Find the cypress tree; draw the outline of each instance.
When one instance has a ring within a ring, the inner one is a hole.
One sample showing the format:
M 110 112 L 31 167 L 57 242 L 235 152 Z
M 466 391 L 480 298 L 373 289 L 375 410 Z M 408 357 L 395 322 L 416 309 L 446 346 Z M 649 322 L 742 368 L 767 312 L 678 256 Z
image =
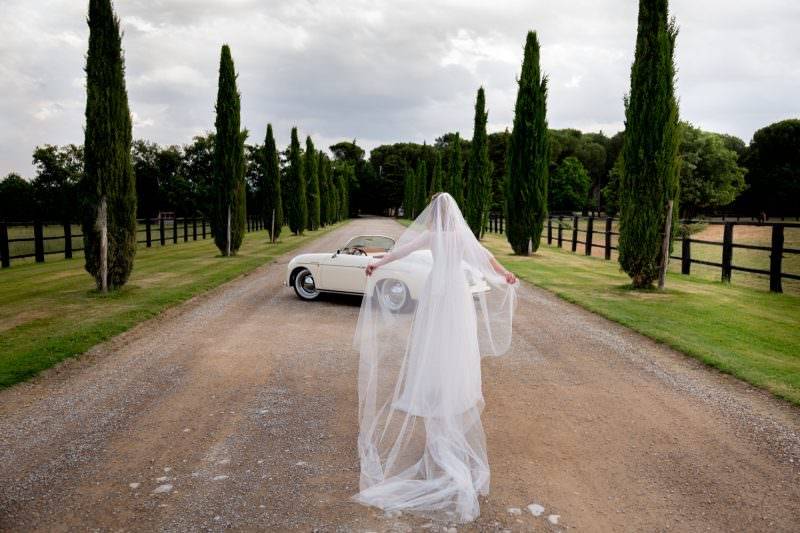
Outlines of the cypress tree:
M 442 159 L 440 151 L 437 150 L 435 160 L 429 193 L 429 197 L 432 197 L 435 193 L 444 191 L 444 187 L 443 183 L 444 179 L 442 165 Z
M 321 154 L 321 160 L 323 164 L 321 168 L 324 168 L 326 180 L 328 187 L 328 191 L 329 205 L 327 211 L 327 219 L 329 224 L 337 223 L 338 219 L 340 197 L 339 190 L 335 181 L 332 162 L 330 158 L 325 154 Z
M 635 57 L 631 72 L 631 91 L 625 103 L 626 127 L 622 154 L 623 170 L 620 180 L 619 200 L 620 214 L 619 264 L 630 277 L 635 288 L 648 288 L 657 277 L 662 257 L 661 250 L 669 200 L 677 200 L 679 177 L 678 149 L 680 142 L 678 107 L 674 89 L 675 76 L 674 51 L 677 29 L 674 20 L 669 19 L 667 0 L 640 0 Z M 673 205 L 673 213 L 677 216 L 679 206 Z
M 268 230 L 272 242 L 276 241 L 280 235 L 284 220 L 281 190 L 281 182 L 278 153 L 271 124 L 268 124 L 263 152 L 261 178 L 262 204 L 263 210 L 262 215 L 265 226 Z M 274 235 L 272 234 L 273 220 L 274 211 Z
M 427 204 L 428 197 L 427 196 L 428 185 L 427 172 L 427 166 L 423 156 L 421 157 L 418 162 L 415 185 L 415 218 L 423 211 Z
M 324 226 L 330 223 L 328 212 L 331 200 L 330 197 L 330 193 L 329 184 L 326 177 L 326 172 L 325 168 L 324 155 L 322 151 L 318 151 L 316 163 L 319 183 L 320 216 L 320 226 Z
M 350 187 L 350 182 L 354 177 L 354 167 L 349 163 L 343 161 L 341 165 L 338 169 L 338 181 L 340 201 L 339 204 L 339 213 L 338 220 L 344 220 L 349 217 L 350 201 L 349 195 Z
M 287 213 L 289 228 L 296 235 L 301 235 L 306 227 L 308 216 L 306 183 L 302 157 L 296 126 L 292 129 L 286 182 L 287 188 L 286 195 L 284 196 Z
M 476 237 L 480 239 L 487 222 L 492 200 L 491 181 L 491 162 L 489 158 L 487 133 L 486 128 L 488 114 L 485 110 L 485 96 L 483 87 L 480 87 L 477 94 L 475 109 L 474 130 L 469 163 L 469 175 L 467 183 L 466 200 L 466 220 Z
M 136 201 L 135 178 L 130 157 L 132 130 L 124 73 L 124 64 L 118 20 L 113 11 L 110 0 L 91 0 L 89 4 L 88 23 L 90 32 L 86 66 L 86 122 L 84 147 L 85 167 L 81 185 L 83 205 L 83 222 L 85 268 L 95 279 L 98 289 L 104 291 L 120 287 L 126 283 L 132 270 L 136 248 Z
M 403 203 L 404 211 L 404 217 L 408 219 L 415 219 L 416 210 L 415 189 L 416 175 L 410 166 L 406 166 L 404 180 L 404 199 Z
M 308 222 L 307 227 L 312 230 L 318 229 L 320 225 L 321 213 L 320 186 L 318 170 L 318 155 L 310 136 L 306 138 L 306 150 L 304 156 L 304 168 L 306 177 L 308 201 Z
M 536 33 L 531 31 L 527 36 L 517 97 L 512 132 L 509 140 L 505 191 L 506 199 L 507 238 L 516 254 L 525 255 L 538 249 L 547 211 L 549 148 L 546 114 L 547 79 L 540 71 L 540 47 Z
M 224 44 L 221 51 L 218 92 L 216 108 L 216 129 L 214 155 L 214 181 L 215 199 L 212 226 L 216 245 L 224 256 L 235 255 L 241 245 L 244 237 L 246 220 L 246 194 L 244 174 L 244 141 L 245 135 L 240 128 L 240 97 L 236 83 L 236 74 L 229 46 Z
M 448 185 L 447 190 L 453 197 L 463 210 L 464 204 L 463 169 L 461 142 L 459 133 L 456 134 L 450 154 L 450 160 L 448 172 Z

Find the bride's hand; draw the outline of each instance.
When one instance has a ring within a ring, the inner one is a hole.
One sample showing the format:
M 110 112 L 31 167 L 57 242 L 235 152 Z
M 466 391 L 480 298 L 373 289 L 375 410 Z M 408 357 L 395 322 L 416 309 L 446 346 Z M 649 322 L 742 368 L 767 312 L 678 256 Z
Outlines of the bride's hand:
M 371 276 L 374 271 L 378 266 L 379 265 L 372 263 L 374 264 L 369 264 L 367 265 L 365 270 L 366 276 Z
M 517 279 L 514 273 L 510 271 L 506 271 L 505 274 L 505 279 L 508 284 L 512 284 L 516 283 Z

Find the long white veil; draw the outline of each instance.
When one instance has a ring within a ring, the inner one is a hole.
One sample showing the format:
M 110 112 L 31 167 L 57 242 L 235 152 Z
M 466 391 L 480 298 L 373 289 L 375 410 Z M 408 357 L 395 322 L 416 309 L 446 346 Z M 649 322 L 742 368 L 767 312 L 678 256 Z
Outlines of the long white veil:
M 355 335 L 355 346 L 360 352 L 359 381 L 359 431 L 358 444 L 361 466 L 360 491 L 353 499 L 389 511 L 406 511 L 448 521 L 467 522 L 479 516 L 478 494 L 488 494 L 490 474 L 480 416 L 484 404 L 481 389 L 480 355 L 501 355 L 508 349 L 511 338 L 512 318 L 516 303 L 515 287 L 492 267 L 492 256 L 475 238 L 451 195 L 444 193 L 437 194 L 416 220 L 407 228 L 367 282 Z M 411 302 L 401 311 L 385 302 L 397 301 L 397 293 L 404 290 Z

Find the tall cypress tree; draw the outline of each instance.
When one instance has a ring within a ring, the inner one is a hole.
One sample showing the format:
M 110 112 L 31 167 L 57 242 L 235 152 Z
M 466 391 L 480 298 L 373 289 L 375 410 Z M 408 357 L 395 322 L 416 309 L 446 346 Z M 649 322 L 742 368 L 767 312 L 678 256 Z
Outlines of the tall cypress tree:
M 278 153 L 271 124 L 268 124 L 263 152 L 261 178 L 261 206 L 263 207 L 262 218 L 272 241 L 276 241 L 280 235 L 284 220 L 281 189 L 281 182 Z M 274 214 L 274 235 L 272 234 L 273 220 Z
M 130 157 L 132 130 L 124 73 L 124 64 L 118 20 L 113 11 L 110 0 L 91 0 L 89 4 L 88 24 L 90 32 L 86 68 L 86 85 L 85 170 L 81 185 L 83 205 L 83 224 L 85 268 L 95 279 L 98 289 L 104 291 L 120 287 L 126 283 L 132 270 L 136 248 L 136 201 L 135 178 Z
M 488 143 L 486 127 L 488 114 L 485 109 L 485 95 L 483 87 L 480 87 L 477 94 L 475 109 L 474 128 L 469 164 L 469 175 L 467 183 L 466 214 L 466 220 L 476 237 L 480 238 L 487 223 L 490 208 L 492 203 L 491 176 L 492 169 L 488 151 Z
M 312 230 L 318 229 L 320 225 L 321 211 L 320 188 L 318 169 L 318 155 L 314 145 L 309 135 L 306 140 L 306 150 L 304 156 L 304 168 L 306 177 L 308 201 L 308 222 L 307 227 Z
M 509 140 L 505 191 L 506 199 L 507 238 L 516 254 L 525 255 L 538 249 L 545 220 L 547 216 L 547 205 L 549 150 L 546 114 L 547 79 L 540 72 L 540 48 L 536 33 L 531 31 L 527 36 L 516 103 L 513 130 Z
M 416 175 L 410 166 L 406 166 L 404 178 L 404 198 L 403 203 L 404 213 L 404 217 L 408 219 L 414 219 L 416 212 L 415 187 L 416 181 Z
M 437 149 L 429 193 L 429 197 L 432 197 L 435 193 L 444 191 L 443 181 L 444 181 L 441 152 Z
M 320 226 L 324 226 L 330 223 L 329 211 L 330 203 L 331 203 L 329 181 L 326 175 L 325 156 L 322 151 L 317 151 L 317 170 L 319 182 L 320 217 Z
M 450 152 L 450 158 L 448 172 L 448 181 L 447 190 L 453 197 L 463 210 L 464 204 L 464 194 L 463 171 L 462 151 L 461 146 L 460 134 L 457 132 Z
M 245 135 L 240 128 L 240 96 L 237 88 L 235 69 L 229 46 L 223 45 L 221 51 L 218 91 L 216 110 L 216 128 L 214 158 L 214 179 L 215 199 L 212 228 L 216 245 L 224 256 L 235 255 L 241 245 L 244 237 L 246 220 L 246 194 L 244 172 L 244 143 Z
M 427 166 L 424 156 L 419 159 L 416 173 L 415 192 L 415 217 L 419 215 L 424 209 L 426 207 L 428 198 L 427 193 L 428 189 Z
M 677 201 L 679 178 L 678 150 L 680 142 L 679 116 L 674 87 L 675 79 L 674 52 L 677 30 L 674 20 L 669 19 L 668 0 L 640 0 L 635 57 L 631 72 L 631 91 L 625 103 L 626 126 L 623 150 L 623 171 L 620 181 L 619 199 L 620 215 L 619 262 L 623 270 L 631 277 L 633 286 L 637 288 L 649 287 L 657 277 L 662 257 L 661 250 L 669 200 Z M 677 216 L 678 206 L 674 204 L 673 213 Z
M 308 217 L 306 184 L 303 161 L 296 126 L 291 131 L 291 142 L 289 150 L 289 157 L 286 181 L 287 191 L 284 197 L 289 227 L 296 236 L 304 231 Z

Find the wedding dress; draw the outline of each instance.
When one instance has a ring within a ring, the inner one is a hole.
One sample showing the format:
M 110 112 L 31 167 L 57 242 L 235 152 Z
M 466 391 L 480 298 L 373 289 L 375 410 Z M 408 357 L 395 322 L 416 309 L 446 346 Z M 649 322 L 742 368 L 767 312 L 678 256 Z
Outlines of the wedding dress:
M 478 494 L 488 495 L 490 476 L 485 439 L 480 417 L 484 404 L 481 388 L 481 355 L 502 355 L 510 345 L 512 317 L 516 302 L 515 288 L 491 267 L 491 254 L 475 239 L 452 196 L 441 192 L 399 238 L 392 250 L 378 262 L 380 269 L 368 280 L 355 334 L 355 346 L 360 352 L 359 377 L 359 430 L 358 445 L 361 467 L 360 492 L 353 497 L 356 501 L 388 511 L 405 511 L 451 522 L 469 522 L 480 514 Z M 385 292 L 398 285 L 384 281 L 394 275 L 401 280 L 414 276 L 423 281 L 413 312 L 395 312 L 380 304 Z

